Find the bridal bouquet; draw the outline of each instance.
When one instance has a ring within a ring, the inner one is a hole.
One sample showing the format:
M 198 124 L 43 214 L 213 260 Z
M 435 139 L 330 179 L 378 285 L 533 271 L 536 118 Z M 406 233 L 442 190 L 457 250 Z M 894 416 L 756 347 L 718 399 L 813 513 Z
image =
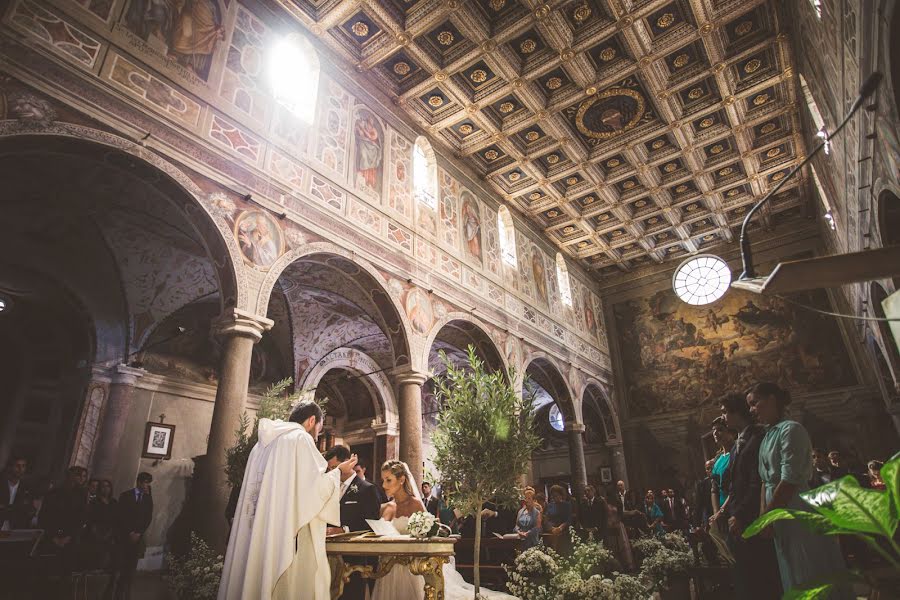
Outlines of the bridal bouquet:
M 424 511 L 420 511 L 411 515 L 408 520 L 407 529 L 411 536 L 417 538 L 425 538 L 435 536 L 439 531 L 440 525 L 435 516 L 430 513 Z

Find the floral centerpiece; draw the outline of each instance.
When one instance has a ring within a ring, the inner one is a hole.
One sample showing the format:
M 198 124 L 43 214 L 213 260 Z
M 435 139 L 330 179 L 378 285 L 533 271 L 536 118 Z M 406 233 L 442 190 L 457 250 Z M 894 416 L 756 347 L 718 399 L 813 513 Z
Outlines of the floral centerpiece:
M 407 528 L 410 535 L 415 538 L 426 538 L 436 536 L 440 530 L 440 524 L 434 515 L 424 511 L 420 511 L 413 514 L 409 517 Z

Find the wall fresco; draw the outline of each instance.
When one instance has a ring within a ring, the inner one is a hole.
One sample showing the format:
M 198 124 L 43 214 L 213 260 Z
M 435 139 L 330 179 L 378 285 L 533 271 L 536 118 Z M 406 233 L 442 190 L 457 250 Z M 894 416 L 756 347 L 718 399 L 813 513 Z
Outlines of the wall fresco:
M 409 220 L 412 216 L 412 163 L 411 159 L 413 147 L 409 141 L 397 132 L 392 130 L 391 134 L 389 178 L 390 182 L 390 191 L 387 195 L 385 200 L 388 207 Z
M 480 267 L 482 263 L 482 232 L 481 203 L 467 190 L 463 190 L 460 195 L 461 202 L 460 219 L 465 255 Z
M 235 235 L 239 242 L 241 251 L 247 262 L 263 269 L 270 267 L 285 250 L 285 242 L 284 235 L 280 226 L 267 211 L 243 211 L 238 214 L 234 221 Z
M 20 0 L 9 18 L 10 24 L 16 29 L 69 60 L 83 67 L 92 68 L 95 64 L 99 55 L 102 43 L 71 23 L 67 21 L 63 14 L 59 13 L 54 9 L 45 8 L 30 0 Z
M 729 391 L 745 389 L 755 381 L 771 380 L 789 389 L 805 392 L 855 384 L 855 378 L 837 325 L 834 320 L 803 309 L 784 300 L 731 290 L 713 305 L 697 307 L 681 302 L 669 288 L 655 294 L 616 305 L 614 311 L 619 335 L 630 417 L 701 407 Z M 825 292 L 793 295 L 793 301 L 831 311 Z
M 317 128 L 314 158 L 337 176 L 342 181 L 346 175 L 349 126 L 349 114 L 352 98 L 342 87 L 328 77 L 322 77 L 320 83 L 320 94 L 317 113 Z
M 384 174 L 385 134 L 384 124 L 371 111 L 358 105 L 354 110 L 352 129 L 353 133 L 352 168 L 352 185 L 361 192 L 380 198 L 382 190 Z
M 271 45 L 270 35 L 265 25 L 242 6 L 238 6 L 219 90 L 220 96 L 242 113 L 257 122 L 263 122 L 266 117 L 271 98 L 264 86 L 265 54 L 267 47 Z

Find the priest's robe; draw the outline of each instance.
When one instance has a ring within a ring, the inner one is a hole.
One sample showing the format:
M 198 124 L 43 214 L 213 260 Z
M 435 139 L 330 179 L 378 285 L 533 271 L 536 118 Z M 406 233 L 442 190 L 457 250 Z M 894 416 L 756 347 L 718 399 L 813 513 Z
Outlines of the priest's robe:
M 336 469 L 326 473 L 327 463 L 318 450 L 312 437 L 298 423 L 261 419 L 259 423 L 259 440 L 250 453 L 226 552 L 218 600 L 265 600 L 286 598 L 309 600 L 330 600 L 330 574 L 325 547 L 326 523 L 340 523 L 340 471 Z

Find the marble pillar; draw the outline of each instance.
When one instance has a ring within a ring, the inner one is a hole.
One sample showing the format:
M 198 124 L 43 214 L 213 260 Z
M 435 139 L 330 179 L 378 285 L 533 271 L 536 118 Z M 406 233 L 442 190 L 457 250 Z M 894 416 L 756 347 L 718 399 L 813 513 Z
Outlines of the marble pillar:
M 96 438 L 96 442 L 91 473 L 92 478 L 115 480 L 117 465 L 122 459 L 119 450 L 126 424 L 133 402 L 136 382 L 147 371 L 121 364 L 112 369 L 107 400 L 102 411 L 103 415 L 99 433 Z
M 619 439 L 613 439 L 606 442 L 609 453 L 612 472 L 613 482 L 614 483 L 620 480 L 625 482 L 626 489 L 630 489 L 625 458 L 624 443 Z
M 197 482 L 198 490 L 197 498 L 198 506 L 202 507 L 200 529 L 201 536 L 218 552 L 223 553 L 227 544 L 228 525 L 225 519 L 226 504 L 231 490 L 225 474 L 226 450 L 234 444 L 241 414 L 245 409 L 253 347 L 261 338 L 263 333 L 272 327 L 273 321 L 232 308 L 216 319 L 213 325 L 215 333 L 222 339 L 222 352 L 218 384 L 208 440 L 206 459 L 203 470 Z
M 367 475 L 367 480 L 381 487 L 382 480 L 380 471 L 381 467 L 385 461 L 398 458 L 398 450 L 399 438 L 396 424 L 391 424 L 381 423 L 373 427 L 376 434 L 373 452 L 373 462 Z
M 569 451 L 572 479 L 572 487 L 575 498 L 580 499 L 583 497 L 584 488 L 587 484 L 587 472 L 584 451 L 584 437 L 585 425 L 581 423 L 566 423 L 565 428 L 568 436 L 569 444 Z
M 408 370 L 395 374 L 395 381 L 399 389 L 399 459 L 407 463 L 414 478 L 420 483 L 423 475 L 422 428 L 422 386 L 429 377 L 424 374 Z

